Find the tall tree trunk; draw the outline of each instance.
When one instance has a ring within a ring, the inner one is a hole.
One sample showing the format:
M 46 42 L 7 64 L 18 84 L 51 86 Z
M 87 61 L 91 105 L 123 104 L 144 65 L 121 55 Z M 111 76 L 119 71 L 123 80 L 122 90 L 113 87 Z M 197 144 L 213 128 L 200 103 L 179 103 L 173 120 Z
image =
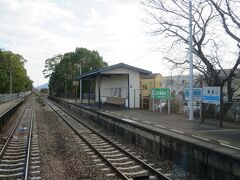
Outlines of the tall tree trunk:
M 223 85 L 221 85 L 220 88 L 220 126 L 222 129 L 222 126 L 224 118 L 223 116 L 224 116 L 223 110 L 224 106 L 223 101 Z
M 234 92 L 232 88 L 232 79 L 228 81 L 227 82 L 227 90 L 228 98 L 228 102 L 232 102 L 232 99 Z

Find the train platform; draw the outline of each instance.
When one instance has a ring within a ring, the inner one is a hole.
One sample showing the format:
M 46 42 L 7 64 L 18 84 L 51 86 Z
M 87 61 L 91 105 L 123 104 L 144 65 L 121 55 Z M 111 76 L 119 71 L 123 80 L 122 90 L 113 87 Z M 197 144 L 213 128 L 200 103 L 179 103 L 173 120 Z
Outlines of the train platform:
M 240 122 L 230 122 L 224 121 L 222 129 L 219 126 L 219 121 L 211 119 L 205 119 L 204 123 L 197 119 L 191 121 L 187 119 L 186 115 L 172 114 L 163 113 L 157 112 L 153 112 L 146 110 L 118 110 L 105 110 L 106 112 L 114 115 L 126 120 L 129 120 L 146 124 L 149 129 L 157 127 L 183 136 L 190 137 L 203 141 L 216 144 L 236 150 L 240 150 Z
M 104 106 L 103 104 L 101 111 L 105 113 L 110 114 L 121 119 L 129 122 L 141 124 L 150 129 L 154 129 L 158 128 L 163 131 L 171 133 L 175 133 L 176 136 L 180 136 L 187 139 L 189 138 L 193 138 L 203 143 L 206 142 L 214 144 L 224 148 L 228 148 L 238 152 L 240 149 L 240 122 L 235 122 L 223 121 L 223 126 L 221 129 L 219 125 L 219 120 L 209 119 L 205 119 L 203 124 L 199 119 L 195 118 L 193 121 L 188 120 L 187 116 L 173 113 L 171 114 L 157 112 L 153 112 L 148 110 L 130 109 L 125 109 L 119 108 L 112 106 Z M 65 100 L 72 103 L 76 102 L 74 100 L 64 99 Z
M 3 103 L 0 104 L 0 117 L 2 115 L 16 105 L 23 99 L 19 98 L 14 100 L 13 100 Z

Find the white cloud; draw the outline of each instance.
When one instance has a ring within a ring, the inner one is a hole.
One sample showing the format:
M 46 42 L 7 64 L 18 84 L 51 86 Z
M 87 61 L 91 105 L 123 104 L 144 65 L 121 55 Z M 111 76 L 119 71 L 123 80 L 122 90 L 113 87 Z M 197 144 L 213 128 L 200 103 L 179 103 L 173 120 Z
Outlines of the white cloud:
M 39 81 L 44 81 L 41 73 L 45 59 L 64 50 L 68 50 L 74 47 L 70 45 L 75 39 L 65 37 L 61 34 L 66 30 L 67 25 L 66 24 L 72 21 L 74 22 L 75 17 L 72 12 L 58 7 L 57 4 L 47 1 L 34 1 L 28 0 L 24 1 L 12 0 L 2 1 L 0 3 L 1 16 L 0 23 L 0 40 L 4 42 L 3 44 L 5 49 L 8 49 L 21 54 L 28 60 L 27 66 L 28 72 L 30 76 L 35 82 L 39 79 Z M 61 24 L 56 22 L 62 22 L 65 24 L 64 29 Z
M 141 57 L 153 49 L 153 46 L 158 44 L 156 37 L 151 37 L 141 32 L 140 10 L 138 6 L 138 0 L 130 1 L 126 1 L 92 0 L 88 1 L 82 0 L 71 0 L 67 1 L 49 0 L 0 0 L 0 47 L 23 55 L 29 61 L 26 65 L 29 75 L 35 82 L 40 84 L 47 81 L 42 74 L 45 59 L 57 54 L 75 50 L 76 47 L 83 47 L 98 50 L 103 59 L 111 64 L 120 62 L 120 61 L 144 68 L 157 72 L 163 72 L 162 64 L 160 53 L 153 53 L 149 56 Z

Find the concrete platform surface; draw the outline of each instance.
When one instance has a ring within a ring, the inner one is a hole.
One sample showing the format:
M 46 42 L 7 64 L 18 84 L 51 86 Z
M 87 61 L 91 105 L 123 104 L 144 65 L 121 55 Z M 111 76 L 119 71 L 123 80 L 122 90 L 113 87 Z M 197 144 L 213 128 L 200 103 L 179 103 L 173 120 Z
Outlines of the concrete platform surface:
M 5 112 L 9 110 L 16 105 L 21 101 L 21 98 L 20 98 L 18 99 L 17 99 L 10 101 L 0 104 L 0 116 L 5 113 Z
M 169 115 L 167 113 L 153 112 L 148 110 L 128 109 L 123 109 L 118 107 L 112 106 L 102 105 L 102 112 L 110 114 L 119 118 L 126 121 L 131 122 L 144 124 L 146 128 L 154 129 L 159 128 L 163 130 L 168 131 L 172 133 L 175 133 L 182 136 L 194 138 L 196 140 L 198 140 L 204 144 L 204 142 L 208 143 L 212 143 L 213 145 L 217 145 L 224 148 L 228 148 L 240 153 L 240 122 L 232 122 L 224 121 L 222 129 L 219 126 L 219 120 L 205 119 L 204 123 L 197 119 L 191 121 L 187 119 L 186 115 L 181 115 L 173 113 Z M 76 101 L 68 99 L 63 99 L 74 104 Z
M 234 149 L 240 151 L 240 123 L 229 122 L 225 121 L 223 122 L 223 126 L 221 129 L 219 126 L 219 121 L 206 119 L 204 123 L 197 119 L 192 121 L 189 121 L 186 116 L 177 114 L 171 114 L 169 115 L 165 113 L 155 112 L 151 112 L 147 110 L 104 110 L 107 112 L 114 115 L 119 116 L 119 117 L 136 121 L 157 127 L 183 135 L 192 137 L 200 140 L 205 141 Z

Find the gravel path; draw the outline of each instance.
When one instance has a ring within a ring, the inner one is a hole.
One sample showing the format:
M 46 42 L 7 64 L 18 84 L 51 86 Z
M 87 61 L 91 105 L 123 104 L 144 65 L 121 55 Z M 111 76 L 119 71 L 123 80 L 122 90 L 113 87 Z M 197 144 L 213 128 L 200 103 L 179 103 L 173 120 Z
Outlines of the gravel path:
M 68 128 L 61 120 L 56 117 L 55 113 L 46 106 L 38 99 L 36 109 L 36 118 L 38 122 L 38 130 L 40 153 L 40 157 L 41 175 L 42 179 L 60 180 L 65 179 L 71 180 L 76 179 L 96 179 L 102 180 L 107 178 L 104 175 L 94 164 L 91 159 L 76 141 L 73 137 Z

